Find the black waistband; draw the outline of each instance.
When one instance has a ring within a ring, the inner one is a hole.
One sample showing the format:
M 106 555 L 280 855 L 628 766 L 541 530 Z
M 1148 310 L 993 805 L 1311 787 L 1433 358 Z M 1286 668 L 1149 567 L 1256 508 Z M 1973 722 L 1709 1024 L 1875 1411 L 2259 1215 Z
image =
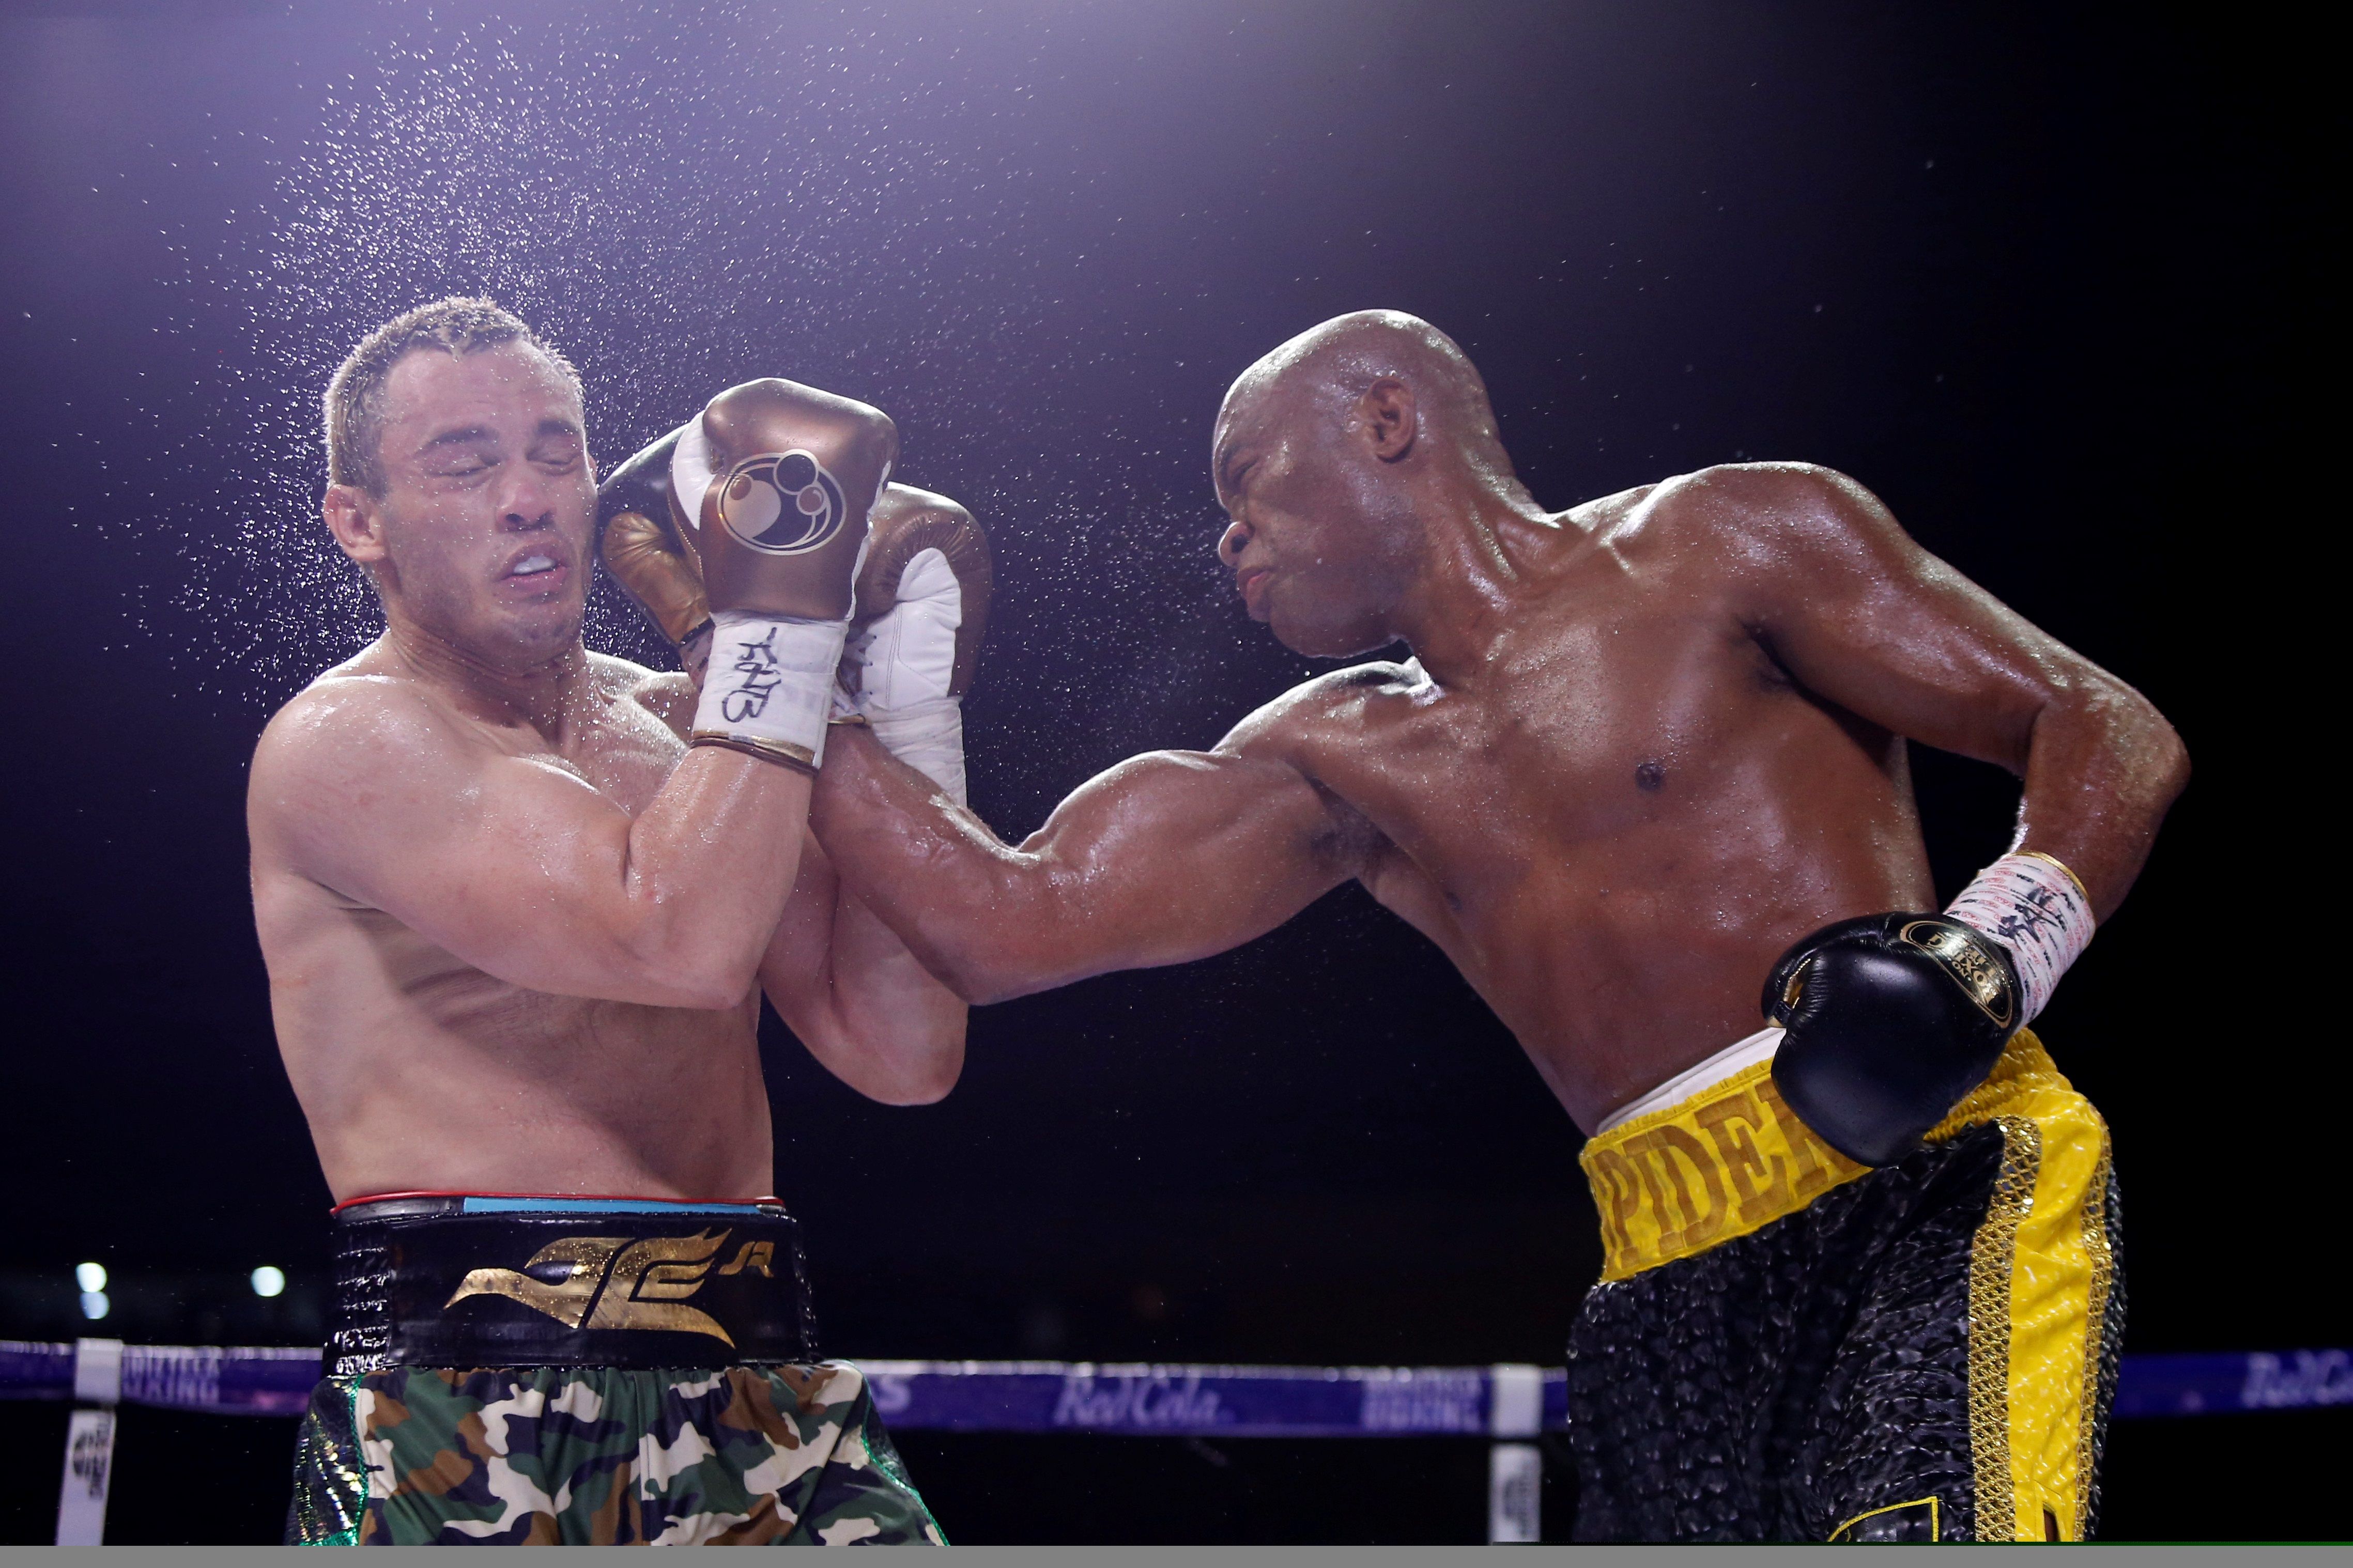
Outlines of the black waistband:
M 815 1331 L 797 1223 L 778 1205 L 617 1205 L 615 1208 L 518 1206 L 518 1200 L 415 1195 L 353 1205 L 333 1215 L 336 1294 L 328 1347 L 329 1372 L 345 1376 L 399 1365 L 459 1368 L 555 1366 L 697 1367 L 816 1361 Z

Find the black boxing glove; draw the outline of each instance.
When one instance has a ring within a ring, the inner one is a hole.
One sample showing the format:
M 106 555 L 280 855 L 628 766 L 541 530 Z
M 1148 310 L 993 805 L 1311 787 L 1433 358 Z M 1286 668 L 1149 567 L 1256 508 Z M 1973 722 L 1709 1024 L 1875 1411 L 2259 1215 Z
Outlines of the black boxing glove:
M 1766 1016 L 1788 1031 L 1773 1060 L 1772 1077 L 1784 1101 L 1825 1142 L 1857 1163 L 1877 1166 L 1901 1159 L 1989 1073 L 2009 1038 L 2026 1021 L 2019 976 L 2004 946 L 1967 924 L 1934 914 L 1887 913 L 1839 921 L 1791 946 L 1771 972 L 1763 998 Z

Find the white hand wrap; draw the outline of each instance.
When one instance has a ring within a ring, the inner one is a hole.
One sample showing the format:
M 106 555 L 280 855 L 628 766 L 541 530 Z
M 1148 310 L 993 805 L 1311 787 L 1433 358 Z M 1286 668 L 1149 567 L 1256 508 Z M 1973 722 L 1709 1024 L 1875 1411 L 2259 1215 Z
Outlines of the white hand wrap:
M 2010 956 L 2022 990 L 2020 1026 L 2031 1021 L 2047 1005 L 2061 976 L 2088 946 L 2095 926 L 2088 899 L 2072 872 L 2053 858 L 2031 852 L 2004 856 L 1981 871 L 1946 910 L 1947 916 L 2000 942 Z
M 847 622 L 765 616 L 741 611 L 714 612 L 712 646 L 700 696 L 692 739 L 734 745 L 764 752 L 813 770 L 821 763 L 833 686 L 847 632 Z
M 876 736 L 895 757 L 935 782 L 959 805 L 968 802 L 959 697 L 951 694 L 957 630 L 963 623 L 962 589 L 944 554 L 937 548 L 916 552 L 902 573 L 893 607 L 860 632 L 852 655 L 861 668 L 858 706 Z

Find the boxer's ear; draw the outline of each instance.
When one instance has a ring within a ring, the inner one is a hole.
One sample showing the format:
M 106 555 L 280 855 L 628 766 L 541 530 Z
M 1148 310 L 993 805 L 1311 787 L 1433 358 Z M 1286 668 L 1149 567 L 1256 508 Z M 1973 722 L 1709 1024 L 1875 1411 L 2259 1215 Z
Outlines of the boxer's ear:
M 1413 391 L 1404 383 L 1389 376 L 1377 380 L 1359 400 L 1356 412 L 1357 427 L 1378 460 L 1391 464 L 1406 457 L 1414 446 L 1418 433 L 1418 411 Z
M 330 484 L 322 499 L 322 515 L 340 549 L 352 560 L 364 564 L 384 560 L 387 553 L 380 509 L 360 487 L 341 483 Z

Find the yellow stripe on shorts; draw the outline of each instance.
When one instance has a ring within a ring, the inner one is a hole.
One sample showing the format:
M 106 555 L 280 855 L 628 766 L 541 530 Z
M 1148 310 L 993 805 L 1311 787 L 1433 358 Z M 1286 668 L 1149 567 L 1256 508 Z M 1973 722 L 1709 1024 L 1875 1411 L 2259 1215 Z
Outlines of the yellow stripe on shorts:
M 2097 1363 L 2115 1268 L 2108 1243 L 2109 1136 L 2098 1111 L 2062 1076 L 2031 1030 L 2018 1031 L 1986 1080 L 1926 1137 L 1933 1144 L 1989 1121 L 2001 1127 L 2005 1150 L 1988 1213 L 1973 1238 L 1969 1279 L 1969 1397 L 1979 1540 L 2082 1539 L 2095 1432 Z M 1737 1237 L 1803 1208 L 1821 1194 L 1871 1173 L 1820 1141 L 1779 1099 L 1766 1062 L 1747 1068 L 1690 1099 L 1632 1121 L 1588 1142 L 1581 1157 L 1601 1219 L 1605 1281 L 1619 1280 Z

